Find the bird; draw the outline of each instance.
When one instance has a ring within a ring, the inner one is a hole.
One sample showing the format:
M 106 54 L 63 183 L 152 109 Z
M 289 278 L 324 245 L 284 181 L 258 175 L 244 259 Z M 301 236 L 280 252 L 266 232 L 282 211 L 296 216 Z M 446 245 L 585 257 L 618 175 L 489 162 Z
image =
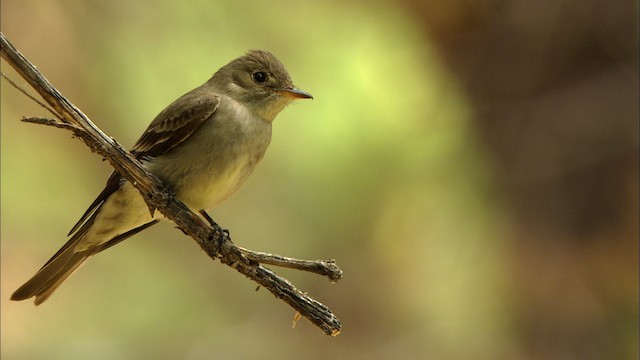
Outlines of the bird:
M 294 86 L 290 76 L 282 63 L 272 53 L 262 50 L 251 50 L 222 67 L 205 83 L 176 99 L 157 115 L 132 148 L 131 153 L 151 172 L 170 188 L 177 198 L 193 211 L 207 217 L 206 210 L 217 206 L 237 191 L 263 157 L 271 140 L 272 124 L 275 118 L 288 104 L 297 99 L 313 99 L 312 95 Z M 69 232 L 70 239 L 37 273 L 11 295 L 11 300 L 24 300 L 35 297 L 35 305 L 41 304 L 88 258 L 118 243 L 161 221 L 165 217 L 159 212 L 151 213 L 139 191 L 115 170 L 108 179 L 104 188 Z

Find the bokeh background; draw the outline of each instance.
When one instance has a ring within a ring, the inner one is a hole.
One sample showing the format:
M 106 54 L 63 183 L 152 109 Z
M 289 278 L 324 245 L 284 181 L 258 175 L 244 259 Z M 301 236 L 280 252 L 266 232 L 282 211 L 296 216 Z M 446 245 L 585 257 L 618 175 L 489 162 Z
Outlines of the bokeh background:
M 343 332 L 336 338 L 327 337 L 303 319 L 292 329 L 294 311 L 232 270 L 208 259 L 193 241 L 165 222 L 92 259 L 41 306 L 7 300 L 64 242 L 68 231 L 102 187 L 112 168 L 64 131 L 19 122 L 21 116 L 49 115 L 2 80 L 1 357 L 9 359 L 638 359 L 638 2 L 601 0 L 305 1 L 160 1 L 1 0 L 1 30 L 61 91 L 107 133 L 130 147 L 152 119 L 166 104 L 205 81 L 219 67 L 253 47 L 270 50 L 284 62 L 297 85 L 316 97 L 290 106 L 275 121 L 273 142 L 262 163 L 239 194 L 211 213 L 220 224 L 230 229 L 234 241 L 249 248 L 303 258 L 336 258 L 346 276 L 335 285 L 317 276 L 275 269 L 313 296 L 330 306 L 343 322 Z M 2 71 L 21 84 L 26 84 L 3 60 Z

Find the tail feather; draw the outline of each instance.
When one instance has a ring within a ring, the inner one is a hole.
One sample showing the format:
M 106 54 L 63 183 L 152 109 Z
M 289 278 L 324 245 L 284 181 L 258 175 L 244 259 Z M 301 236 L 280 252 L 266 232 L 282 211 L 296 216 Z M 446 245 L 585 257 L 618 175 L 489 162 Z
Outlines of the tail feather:
M 157 223 L 159 220 L 156 219 L 116 236 L 107 241 L 83 251 L 76 251 L 76 247 L 83 239 L 94 222 L 97 213 L 95 213 L 86 222 L 60 250 L 29 280 L 12 294 L 11 300 L 25 300 L 35 296 L 35 306 L 43 303 L 58 287 L 67 278 L 88 258 L 92 255 L 102 251 Z
M 67 277 L 71 275 L 92 253 L 91 251 L 74 252 L 74 247 L 70 246 L 62 252 L 57 254 L 41 269 L 29 280 L 12 294 L 11 300 L 25 300 L 34 296 L 36 297 L 35 301 L 35 305 L 39 305 L 47 299 Z

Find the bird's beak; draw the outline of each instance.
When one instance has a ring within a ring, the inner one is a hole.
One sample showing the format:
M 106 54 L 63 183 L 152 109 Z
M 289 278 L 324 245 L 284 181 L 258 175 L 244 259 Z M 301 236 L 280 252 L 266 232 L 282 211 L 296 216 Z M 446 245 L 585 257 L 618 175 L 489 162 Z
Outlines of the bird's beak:
M 312 95 L 300 89 L 293 87 L 287 87 L 289 88 L 277 89 L 276 90 L 280 95 L 296 99 L 313 99 Z

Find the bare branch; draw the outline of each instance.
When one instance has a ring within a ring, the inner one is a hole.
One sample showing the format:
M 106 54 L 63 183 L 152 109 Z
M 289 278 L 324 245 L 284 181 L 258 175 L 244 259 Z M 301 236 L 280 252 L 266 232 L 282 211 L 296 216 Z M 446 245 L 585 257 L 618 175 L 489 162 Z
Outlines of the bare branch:
M 279 255 L 261 252 L 257 252 L 237 246 L 243 256 L 252 261 L 263 264 L 266 264 L 294 269 L 313 273 L 325 276 L 332 282 L 336 282 L 342 278 L 343 274 L 341 270 L 333 259 L 327 260 L 304 260 L 287 257 Z
M 340 332 L 341 326 L 340 322 L 328 308 L 299 290 L 288 281 L 258 263 L 267 258 L 253 255 L 262 253 L 254 253 L 237 247 L 223 230 L 213 220 L 210 226 L 178 200 L 174 198 L 172 192 L 164 186 L 158 178 L 143 167 L 140 162 L 127 151 L 114 139 L 109 137 L 98 128 L 75 106 L 58 92 L 38 71 L 30 62 L 11 45 L 4 35 L 0 31 L 0 43 L 1 55 L 43 98 L 52 107 L 52 111 L 60 120 L 41 118 L 24 118 L 23 121 L 57 127 L 70 130 L 92 150 L 107 159 L 116 170 L 138 188 L 151 210 L 158 210 L 175 223 L 186 234 L 192 237 L 212 259 L 218 258 L 223 263 L 235 269 L 271 292 L 275 296 L 284 301 L 328 335 L 335 336 Z M 312 271 L 329 276 L 333 280 L 339 279 L 335 274 L 342 273 L 333 262 L 320 262 L 326 265 L 312 265 L 312 261 L 291 259 L 301 263 L 287 267 L 302 269 L 315 266 L 324 267 L 329 270 Z M 283 266 L 289 258 L 272 256 L 280 259 L 274 265 Z M 321 272 L 334 273 L 332 276 Z

